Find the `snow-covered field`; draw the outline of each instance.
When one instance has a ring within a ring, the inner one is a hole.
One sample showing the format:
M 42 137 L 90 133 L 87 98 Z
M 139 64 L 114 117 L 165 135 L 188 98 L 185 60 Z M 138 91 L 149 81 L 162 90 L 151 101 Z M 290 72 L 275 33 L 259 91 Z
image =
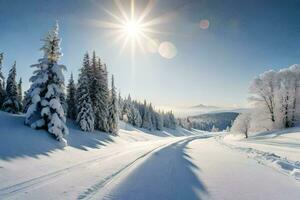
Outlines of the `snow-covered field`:
M 151 133 L 144 130 L 137 129 L 122 122 L 119 136 L 109 136 L 101 132 L 89 133 L 83 133 L 77 129 L 75 125 L 69 122 L 70 133 L 67 139 L 69 145 L 63 149 L 49 134 L 43 131 L 36 131 L 23 125 L 23 117 L 0 112 L 0 199 L 133 199 L 265 199 L 300 199 L 300 182 L 293 176 L 264 163 L 252 155 L 252 151 L 244 151 L 242 148 L 271 153 L 298 166 L 299 162 L 299 138 L 296 133 L 283 133 L 273 137 L 269 134 L 253 137 L 248 142 L 229 136 L 224 137 L 219 134 L 206 133 L 196 130 L 191 132 L 181 129 L 174 131 L 169 130 Z M 288 146 L 284 143 L 293 143 Z
M 246 153 L 250 157 L 265 165 L 272 167 L 280 172 L 285 174 L 291 176 L 300 181 L 300 128 L 291 128 L 277 131 L 270 131 L 259 133 L 246 139 L 240 137 L 244 136 L 230 134 L 223 137 L 218 138 L 221 144 L 223 144 L 232 149 Z

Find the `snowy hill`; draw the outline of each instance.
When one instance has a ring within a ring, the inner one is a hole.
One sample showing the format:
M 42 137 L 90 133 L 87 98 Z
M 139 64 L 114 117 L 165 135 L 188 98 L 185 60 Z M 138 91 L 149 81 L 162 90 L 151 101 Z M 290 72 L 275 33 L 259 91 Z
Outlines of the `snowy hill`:
M 27 156 L 32 157 L 36 157 L 40 155 L 47 155 L 54 151 L 61 150 L 63 149 L 53 136 L 43 130 L 33 130 L 29 127 L 24 125 L 24 116 L 10 114 L 0 111 L 0 147 L 1 145 L 0 159 L 9 160 L 14 158 Z M 68 126 L 71 132 L 65 137 L 68 141 L 68 146 L 66 150 L 72 149 L 81 150 L 87 150 L 95 148 L 100 148 L 110 143 L 129 143 L 133 141 L 145 141 L 170 136 L 183 136 L 195 134 L 184 129 L 157 131 L 152 132 L 142 129 L 138 129 L 124 122 L 120 122 L 120 131 L 118 136 L 114 136 L 97 131 L 90 133 L 82 132 L 72 121 L 68 121 Z

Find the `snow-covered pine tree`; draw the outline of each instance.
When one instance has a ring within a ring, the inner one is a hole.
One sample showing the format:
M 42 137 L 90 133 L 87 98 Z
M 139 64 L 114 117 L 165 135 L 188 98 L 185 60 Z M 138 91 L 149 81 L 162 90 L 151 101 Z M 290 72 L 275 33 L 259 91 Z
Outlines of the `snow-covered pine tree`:
M 139 127 L 141 126 L 142 121 L 141 117 L 137 108 L 137 103 L 134 101 L 132 101 L 130 95 L 129 95 L 127 99 L 125 101 L 126 111 L 123 113 L 127 113 L 124 116 L 128 123 L 129 123 L 134 126 Z
M 23 98 L 22 91 L 22 78 L 20 78 L 17 86 L 18 96 L 19 101 L 22 102 Z
M 114 77 L 112 74 L 111 85 L 111 89 L 109 103 L 109 113 L 108 120 L 109 128 L 109 132 L 113 134 L 117 134 L 118 130 L 118 119 L 119 121 L 118 112 L 118 102 L 115 85 L 114 84 Z
M 95 114 L 95 127 L 96 129 L 101 131 L 108 132 L 109 127 L 108 124 L 108 113 L 109 93 L 107 79 L 107 73 L 105 67 L 100 61 L 100 60 L 97 62 L 96 56 L 94 52 L 92 60 L 92 64 L 94 72 L 95 77 L 94 78 L 93 91 L 90 92 L 93 93 L 94 102 L 93 106 Z
M 157 126 L 156 121 L 155 111 L 154 110 L 151 103 L 150 102 L 149 109 L 149 110 L 151 118 L 152 129 L 156 129 Z
M 170 111 L 169 113 L 170 125 L 171 130 L 172 129 L 176 129 L 177 123 L 177 122 L 174 115 L 172 111 Z
M 18 92 L 16 80 L 16 61 L 9 72 L 9 73 L 6 86 L 6 97 L 2 107 L 4 111 L 12 113 L 16 113 L 20 112 L 21 106 L 21 104 L 18 97 Z
M 119 91 L 118 98 L 118 111 L 119 119 L 122 120 L 123 120 L 123 115 L 122 114 L 124 102 L 121 96 L 121 94 Z
M 157 130 L 162 130 L 163 128 L 163 121 L 162 116 L 160 112 L 155 112 L 156 127 Z
M 2 71 L 3 57 L 4 59 L 3 53 L 0 53 L 0 108 L 1 108 L 3 103 L 5 99 L 5 93 L 6 95 L 5 88 L 5 79 L 3 74 Z
M 20 78 L 17 86 L 18 95 L 18 99 L 20 103 L 20 111 L 23 111 L 23 94 L 22 85 L 23 81 L 22 83 L 22 78 Z
M 128 113 L 129 113 L 131 108 L 131 104 L 132 104 L 130 95 L 129 93 L 127 100 L 126 98 L 123 102 L 123 105 L 121 113 L 122 117 L 122 120 L 127 121 L 128 121 Z
M 71 74 L 67 88 L 67 108 L 68 106 L 67 113 L 67 117 L 73 120 L 77 119 L 76 118 L 76 88 L 73 77 L 73 74 Z
M 142 127 L 146 129 L 151 130 L 153 129 L 152 120 L 151 112 L 150 111 L 148 106 L 147 105 L 146 101 L 144 101 L 144 114 L 142 120 Z
M 65 146 L 68 142 L 63 138 L 68 133 L 68 129 L 65 123 L 66 119 L 65 112 L 63 108 L 61 100 L 64 99 L 65 94 L 64 91 L 64 79 L 63 72 L 67 68 L 63 65 L 59 65 L 58 62 L 62 55 L 60 45 L 61 40 L 58 35 L 59 29 L 57 22 L 54 29 L 48 33 L 48 35 L 42 40 L 44 44 L 41 50 L 44 53 L 43 58 L 39 59 L 39 63 L 31 66 L 37 68 L 34 72 L 34 75 L 29 79 L 32 83 L 30 88 L 27 93 L 28 99 L 28 105 L 25 123 L 33 128 L 39 129 L 43 128 L 55 136 L 57 140 L 61 141 Z
M 89 92 L 89 81 L 88 79 L 87 72 L 89 65 L 89 59 L 88 54 L 85 54 L 83 62 L 83 67 L 79 76 L 78 85 L 76 93 L 77 107 L 77 116 L 76 120 L 80 127 L 82 131 L 92 132 L 94 129 L 94 113 L 92 105 L 92 103 Z

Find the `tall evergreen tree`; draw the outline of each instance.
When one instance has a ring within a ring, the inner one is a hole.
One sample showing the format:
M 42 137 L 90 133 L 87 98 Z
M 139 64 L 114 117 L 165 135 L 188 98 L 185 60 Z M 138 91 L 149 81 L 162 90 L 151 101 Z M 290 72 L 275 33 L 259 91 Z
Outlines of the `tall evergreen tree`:
M 4 111 L 12 113 L 17 113 L 20 111 L 21 107 L 20 102 L 18 98 L 18 93 L 16 79 L 16 62 L 15 62 L 12 67 L 10 71 L 9 70 L 9 75 L 7 80 L 6 89 L 6 97 L 2 107 Z
M 29 107 L 27 109 L 25 123 L 29 125 L 33 128 L 43 128 L 56 137 L 61 142 L 66 145 L 67 141 L 63 138 L 68 133 L 68 129 L 65 123 L 66 121 L 65 111 L 62 104 L 63 104 L 62 99 L 65 99 L 64 86 L 64 79 L 63 72 L 67 68 L 63 65 L 59 65 L 58 62 L 62 55 L 60 45 L 61 40 L 58 34 L 59 28 L 57 23 L 53 30 L 49 32 L 47 36 L 42 40 L 44 44 L 41 50 L 44 54 L 43 58 L 39 59 L 39 63 L 31 66 L 37 68 L 34 72 L 34 75 L 29 79 L 32 83 L 30 88 L 26 94 L 30 97 L 28 103 Z
M 119 91 L 118 98 L 118 111 L 119 119 L 122 120 L 123 120 L 123 115 L 122 114 L 124 102 L 121 96 L 121 94 Z
M 5 88 L 5 79 L 3 74 L 2 72 L 3 56 L 4 58 L 3 53 L 0 53 L 0 108 L 1 108 L 3 103 L 5 99 L 5 93 L 6 95 Z
M 118 130 L 118 119 L 119 121 L 118 112 L 118 102 L 115 85 L 114 84 L 114 77 L 112 74 L 111 85 L 111 89 L 109 103 L 109 114 L 108 118 L 109 130 L 110 133 L 116 134 Z
M 80 127 L 82 131 L 92 132 L 94 129 L 94 112 L 92 107 L 92 103 L 89 92 L 89 82 L 87 72 L 87 70 L 89 66 L 89 62 L 87 61 L 88 57 L 88 53 L 84 56 L 83 67 L 81 70 L 81 74 L 79 75 L 78 86 L 76 93 L 76 97 L 77 101 L 76 100 L 77 106 L 77 116 L 76 120 Z
M 162 130 L 163 128 L 163 121 L 162 116 L 160 112 L 156 112 L 155 114 L 156 126 L 157 131 L 158 130 Z
M 68 108 L 67 113 L 67 117 L 73 120 L 77 119 L 76 118 L 76 88 L 73 77 L 73 74 L 71 74 L 67 88 L 67 104 Z
M 93 90 L 90 92 L 93 93 L 91 100 L 94 101 L 93 105 L 95 116 L 95 128 L 98 130 L 105 131 L 103 132 L 108 132 L 109 128 L 108 123 L 108 113 L 109 93 L 107 79 L 107 73 L 105 67 L 100 61 L 100 59 L 98 62 L 94 51 L 91 64 L 94 71 L 94 75 L 95 75 L 94 79 Z
M 23 94 L 22 85 L 23 81 L 22 83 L 22 78 L 20 78 L 17 86 L 18 95 L 18 99 L 20 103 L 20 111 L 23 111 Z
M 132 125 L 137 127 L 141 127 L 142 123 L 142 119 L 140 114 L 138 110 L 135 106 L 131 105 L 133 106 L 130 106 L 129 110 L 127 115 L 128 123 L 132 124 Z
M 152 120 L 151 112 L 150 111 L 148 106 L 147 105 L 146 101 L 144 101 L 144 112 L 142 120 L 142 127 L 146 129 L 151 130 L 153 129 Z

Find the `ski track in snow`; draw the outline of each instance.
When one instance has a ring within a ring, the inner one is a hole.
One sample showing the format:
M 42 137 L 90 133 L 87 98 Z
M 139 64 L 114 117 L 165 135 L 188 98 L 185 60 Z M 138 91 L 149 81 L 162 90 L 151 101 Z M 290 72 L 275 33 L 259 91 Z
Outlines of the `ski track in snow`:
M 216 140 L 221 144 L 231 149 L 240 151 L 241 152 L 246 153 L 248 157 L 253 159 L 257 161 L 260 164 L 270 167 L 283 174 L 294 177 L 297 181 L 300 181 L 300 161 L 296 161 L 288 160 L 287 158 L 283 158 L 273 153 L 266 152 L 252 148 L 248 147 L 241 147 L 226 143 L 227 142 L 223 141 L 222 136 L 215 136 Z
M 116 151 L 104 156 L 100 156 L 96 158 L 87 160 L 88 161 L 81 162 L 77 164 L 58 170 L 41 176 L 24 181 L 7 187 L 1 188 L 0 189 L 0 199 L 15 196 L 21 193 L 26 193 L 42 186 L 50 183 L 60 177 L 68 174 L 77 169 L 82 168 L 90 164 L 95 162 L 107 160 L 111 160 L 120 155 L 128 153 L 126 150 L 126 152 L 120 151 Z
M 6 187 L 0 189 L 0 197 L 3 198 L 11 196 L 23 192 L 27 192 L 36 188 L 35 186 L 39 187 L 43 184 L 47 184 L 49 182 L 54 180 L 54 179 L 59 177 L 65 175 L 73 170 L 84 166 L 94 162 L 108 158 L 112 158 L 122 153 L 119 152 L 114 152 L 108 155 L 98 157 L 94 159 L 89 160 L 73 165 L 69 167 L 58 170 L 29 180 L 13 185 Z
M 201 137 L 197 136 L 185 137 L 185 138 L 175 141 L 176 142 L 173 141 L 169 143 L 161 145 L 141 155 L 137 158 L 124 166 L 120 169 L 114 173 L 108 176 L 101 181 L 92 186 L 86 190 L 86 191 L 79 195 L 77 199 L 79 200 L 86 199 L 92 199 L 107 185 L 112 182 L 116 179 L 122 174 L 126 172 L 127 170 L 135 165 L 140 161 L 142 162 L 145 159 L 161 149 L 186 140 L 191 138 L 205 138 L 208 136 L 199 136 Z
M 100 156 L 96 158 L 87 160 L 79 163 L 59 170 L 37 177 L 28 180 L 12 185 L 0 189 L 0 199 L 12 198 L 17 196 L 22 193 L 27 193 L 33 190 L 54 182 L 57 179 L 61 177 L 71 173 L 74 171 L 89 165 L 96 162 L 107 160 L 111 160 L 120 155 L 125 154 L 132 151 L 125 151 L 118 150 L 120 151 L 115 151 L 109 154 L 104 156 Z M 92 186 L 88 189 L 78 196 L 78 199 L 88 199 L 92 197 L 95 193 L 109 182 L 116 176 L 128 168 L 134 165 L 138 161 L 159 149 L 181 141 L 186 139 L 190 137 L 186 137 L 182 139 L 162 144 L 146 152 L 127 164 L 117 171 L 108 176 L 103 179 L 98 183 Z M 144 147 L 138 147 L 139 149 Z M 196 136 L 191 136 L 194 137 Z

